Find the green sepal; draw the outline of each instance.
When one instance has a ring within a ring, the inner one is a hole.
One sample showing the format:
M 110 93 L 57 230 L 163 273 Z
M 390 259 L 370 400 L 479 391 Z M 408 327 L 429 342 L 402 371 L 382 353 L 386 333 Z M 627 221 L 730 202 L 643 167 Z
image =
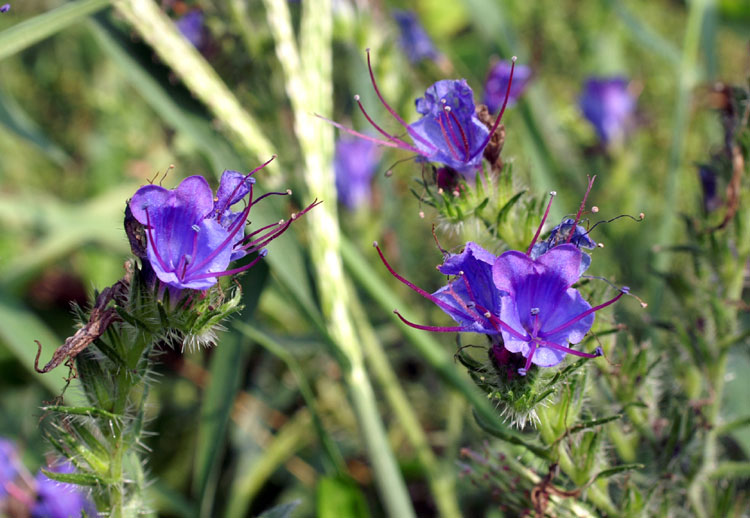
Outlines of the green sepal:
M 62 483 L 75 484 L 81 486 L 90 486 L 94 487 L 99 486 L 106 486 L 112 482 L 107 479 L 91 473 L 59 473 L 42 468 L 41 470 L 44 475 L 51 479 Z
M 79 415 L 102 415 L 101 412 L 109 413 L 107 409 L 112 410 L 114 403 L 113 395 L 114 391 L 111 382 L 105 372 L 101 360 L 97 358 L 89 351 L 82 351 L 75 359 L 76 367 L 79 374 L 79 379 L 83 387 L 84 391 L 92 405 L 96 405 L 96 408 L 92 407 L 75 407 L 75 411 L 70 407 L 57 407 L 56 412 L 76 413 L 74 411 L 87 412 Z

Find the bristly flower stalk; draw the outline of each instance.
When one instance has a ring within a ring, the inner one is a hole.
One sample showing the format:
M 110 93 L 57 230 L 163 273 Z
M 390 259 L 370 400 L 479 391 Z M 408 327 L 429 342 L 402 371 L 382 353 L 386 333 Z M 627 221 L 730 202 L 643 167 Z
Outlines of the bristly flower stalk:
M 291 191 L 270 193 L 254 198 L 254 173 L 263 168 L 268 162 L 247 174 L 225 170 L 215 197 L 203 176 L 190 176 L 172 191 L 156 185 L 141 186 L 126 207 L 125 226 L 133 253 L 141 263 L 130 261 L 124 278 L 102 292 L 80 331 L 66 341 L 41 372 L 47 372 L 63 362 L 80 381 L 89 406 L 77 407 L 58 405 L 44 407 L 51 420 L 48 436 L 55 448 L 75 466 L 76 472 L 45 472 L 54 481 L 90 486 L 98 511 L 112 517 L 134 516 L 148 510 L 143 498 L 144 472 L 139 450 L 143 433 L 144 407 L 152 375 L 154 352 L 165 345 L 192 348 L 214 344 L 223 320 L 242 309 L 240 290 L 234 287 L 219 287 L 219 278 L 242 274 L 264 257 L 269 242 L 284 233 L 294 221 L 317 205 L 317 200 L 290 218 L 245 233 L 250 209 L 269 195 L 290 195 Z M 229 263 L 255 255 L 242 266 L 231 267 Z M 233 209 L 240 201 L 246 203 L 242 210 Z M 58 425 L 58 419 L 66 421 L 65 427 Z

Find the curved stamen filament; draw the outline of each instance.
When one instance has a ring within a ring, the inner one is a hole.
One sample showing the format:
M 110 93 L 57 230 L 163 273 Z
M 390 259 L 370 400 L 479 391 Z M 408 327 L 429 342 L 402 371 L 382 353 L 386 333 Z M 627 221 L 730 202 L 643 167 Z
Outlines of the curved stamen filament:
M 557 327 L 544 333 L 545 336 L 550 336 L 574 324 L 589 315 L 614 303 L 627 293 L 627 289 L 622 288 L 619 294 L 612 299 L 595 307 L 591 308 Z
M 525 376 L 528 372 L 531 366 L 533 357 L 538 347 L 537 341 L 533 341 L 529 343 L 531 349 L 527 358 L 526 359 L 525 367 L 518 369 L 519 375 Z
M 374 121 L 365 110 L 364 106 L 362 104 L 358 95 L 355 96 L 355 100 L 358 105 L 360 110 L 369 123 L 380 133 L 391 141 L 399 143 L 401 148 L 407 149 L 411 151 L 419 154 L 421 152 L 419 150 L 401 139 L 393 135 L 391 135 L 384 130 L 377 124 Z
M 318 114 L 314 115 L 343 131 L 354 136 L 385 146 L 394 148 L 410 150 L 419 154 L 423 154 L 422 152 L 402 141 L 388 141 L 379 139 L 359 132 Z M 434 149 L 434 145 L 429 147 Z
M 218 246 L 205 258 L 199 263 L 193 265 L 189 270 L 193 272 L 199 271 L 213 260 L 234 238 L 239 231 L 243 228 L 249 214 L 251 206 L 249 203 L 248 205 L 229 228 L 230 232 L 223 242 Z
M 369 49 L 367 49 L 367 61 L 370 78 L 377 96 L 386 109 L 407 131 L 411 137 L 418 141 L 429 148 L 436 149 L 432 143 L 422 137 L 415 131 L 396 113 L 394 109 L 390 107 L 383 97 L 378 86 L 372 69 Z
M 503 104 L 494 124 L 485 140 L 469 158 L 467 161 L 470 161 L 482 152 L 490 141 L 498 127 L 508 103 L 513 79 L 515 64 L 517 59 L 514 55 L 512 59 L 511 70 L 509 76 L 508 84 Z
M 500 332 L 501 328 L 516 338 L 526 342 L 530 339 L 528 335 L 523 335 L 517 331 L 512 327 L 493 314 L 486 308 L 477 303 L 470 285 L 465 276 L 463 277 L 470 298 L 478 311 L 482 312 L 482 316 L 491 322 L 498 332 Z
M 467 136 L 456 115 L 449 109 L 445 109 L 459 130 L 463 145 L 464 149 L 465 161 L 469 161 L 470 148 Z M 452 129 L 452 124 L 448 126 Z
M 241 186 L 256 172 L 264 168 L 274 160 L 277 156 L 275 153 L 269 160 L 254 169 L 246 175 L 243 178 L 235 187 L 230 195 L 227 199 L 227 205 L 221 208 L 219 214 L 228 208 L 232 199 L 238 191 Z
M 588 358 L 596 358 L 600 356 L 599 352 L 600 350 L 594 353 L 587 353 L 563 346 L 554 342 L 542 341 L 541 345 L 567 353 L 576 356 Z
M 580 205 L 575 217 L 573 225 L 567 238 L 566 243 L 570 243 L 575 233 L 575 230 L 582 214 L 585 209 L 585 204 L 588 196 L 593 186 L 596 176 L 595 175 L 589 179 L 588 186 Z
M 463 326 L 450 326 L 446 327 L 438 326 L 427 326 L 414 323 L 408 320 L 399 313 L 398 310 L 394 310 L 394 312 L 399 318 L 403 322 L 407 325 L 414 328 L 427 331 L 438 332 L 460 332 L 468 331 L 470 330 Z
M 196 275 L 190 277 L 189 281 L 193 281 L 200 280 L 208 278 L 225 276 L 237 274 L 246 271 L 254 266 L 268 254 L 260 253 L 257 257 L 247 264 L 243 266 L 229 270 L 226 270 L 218 272 L 208 272 Z
M 556 191 L 550 191 L 550 199 L 549 201 L 541 222 L 527 250 L 526 255 L 529 256 L 531 252 L 533 247 L 541 233 L 544 224 L 549 214 L 553 200 L 556 195 Z
M 451 153 L 456 160 L 459 161 L 461 160 L 458 155 L 447 133 L 445 125 L 443 121 L 443 112 L 437 119 L 444 139 Z M 449 125 L 450 123 L 449 119 L 448 121 Z
M 159 254 L 157 245 L 153 233 L 153 227 L 150 222 L 150 218 L 147 206 L 144 210 L 146 215 L 147 225 L 147 235 L 151 242 L 153 252 L 161 268 L 165 271 L 169 271 L 169 269 Z

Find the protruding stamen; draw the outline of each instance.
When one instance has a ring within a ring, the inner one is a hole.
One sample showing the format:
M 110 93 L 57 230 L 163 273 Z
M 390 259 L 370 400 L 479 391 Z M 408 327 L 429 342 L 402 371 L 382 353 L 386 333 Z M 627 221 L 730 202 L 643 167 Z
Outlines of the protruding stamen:
M 524 368 L 519 368 L 518 373 L 524 377 L 527 373 L 531 366 L 533 357 L 536 351 L 538 346 L 535 340 L 529 344 L 531 349 L 527 358 L 526 359 L 526 363 Z
M 424 145 L 431 149 L 436 149 L 432 143 L 422 137 L 416 132 L 397 114 L 395 110 L 388 105 L 381 93 L 378 86 L 372 69 L 369 49 L 367 49 L 367 61 L 370 78 L 377 96 L 383 105 L 390 114 L 406 129 L 410 136 Z
M 543 341 L 541 345 L 570 354 L 575 356 L 589 358 L 595 358 L 603 355 L 602 347 L 597 347 L 594 353 L 587 353 L 557 344 L 553 342 Z
M 549 201 L 541 222 L 527 250 L 526 255 L 529 256 L 533 247 L 541 233 L 544 224 L 549 214 L 553 200 L 556 195 L 556 191 L 550 191 L 550 199 Z
M 441 112 L 441 115 L 437 117 L 438 123 L 440 127 L 443 137 L 445 141 L 448 146 L 449 150 L 453 156 L 457 161 L 461 160 L 458 155 L 450 139 L 443 121 L 443 115 Z M 450 121 L 447 122 L 450 124 Z
M 458 128 L 462 140 L 464 151 L 465 159 L 468 163 L 469 159 L 470 147 L 467 136 L 461 124 L 457 117 L 452 111 L 449 106 L 445 106 L 445 110 L 451 119 Z M 452 131 L 452 126 L 449 121 L 449 126 Z M 455 133 L 451 131 L 454 137 L 455 137 Z
M 435 332 L 461 332 L 468 331 L 468 329 L 462 326 L 450 326 L 446 327 L 436 326 L 427 326 L 414 323 L 408 320 L 399 313 L 397 309 L 393 311 L 399 318 L 399 319 L 407 325 L 416 329 Z
M 614 303 L 630 291 L 626 287 L 620 289 L 620 293 L 612 299 L 604 303 L 594 307 L 582 313 L 552 330 L 543 333 L 547 336 L 551 336 L 581 320 L 587 316 L 608 306 Z
M 475 152 L 468 158 L 467 162 L 470 161 L 482 152 L 490 141 L 495 132 L 499 126 L 501 120 L 508 103 L 513 79 L 515 65 L 517 58 L 515 55 L 512 59 L 511 71 L 510 71 L 506 93 L 502 107 L 488 135 L 485 139 L 481 146 L 479 146 Z
M 361 112 L 367 120 L 375 129 L 389 140 L 399 143 L 401 148 L 402 147 L 416 153 L 419 153 L 419 150 L 401 139 L 395 136 L 388 133 L 373 120 L 366 111 L 364 107 L 359 98 L 359 95 L 355 95 L 355 100 Z
M 575 217 L 573 225 L 566 241 L 566 243 L 570 243 L 574 234 L 579 221 L 582 214 L 585 209 L 585 204 L 588 196 L 593 186 L 596 176 L 595 175 L 589 179 L 588 186 Z

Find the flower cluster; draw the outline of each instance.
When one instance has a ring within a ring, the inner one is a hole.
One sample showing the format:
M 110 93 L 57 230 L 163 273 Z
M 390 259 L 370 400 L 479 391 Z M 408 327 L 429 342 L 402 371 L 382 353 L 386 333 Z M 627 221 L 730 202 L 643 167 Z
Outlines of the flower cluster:
M 499 125 L 510 95 L 515 59 L 513 58 L 503 105 L 493 124 L 489 127 L 478 118 L 472 90 L 464 79 L 438 81 L 427 89 L 424 96 L 416 100 L 416 110 L 422 117 L 410 125 L 386 102 L 381 93 L 375 79 L 368 49 L 367 58 L 371 81 L 376 94 L 385 108 L 404 129 L 412 140 L 412 145 L 396 135 L 388 133 L 367 114 L 357 95 L 355 99 L 362 113 L 368 121 L 386 140 L 379 139 L 353 130 L 333 121 L 328 121 L 337 127 L 355 136 L 386 146 L 406 150 L 418 155 L 419 161 L 434 162 L 454 170 L 469 178 L 480 168 L 484 150 L 490 142 Z
M 201 176 L 189 176 L 175 189 L 169 190 L 157 185 L 147 185 L 140 188 L 130 200 L 129 207 L 135 220 L 144 226 L 146 239 L 146 256 L 140 259 L 148 261 L 159 280 L 173 289 L 205 290 L 217 283 L 219 277 L 237 274 L 249 269 L 268 253 L 264 246 L 286 231 L 295 219 L 317 205 L 316 201 L 288 220 L 270 224 L 245 235 L 244 229 L 252 207 L 267 196 L 291 194 L 291 191 L 265 194 L 253 200 L 254 173 L 265 166 L 269 161 L 247 174 L 229 170 L 224 171 L 215 198 L 207 181 Z M 258 254 L 249 264 L 230 269 L 230 263 L 253 253 Z M 235 211 L 232 207 L 247 198 L 244 209 Z
M 610 300 L 592 307 L 574 287 L 590 262 L 590 258 L 581 249 L 596 246 L 579 223 L 584 208 L 585 198 L 575 219 L 567 219 L 553 229 L 545 241 L 537 243 L 551 206 L 554 192 L 537 232 L 526 252 L 511 250 L 497 256 L 470 241 L 459 254 L 447 254 L 443 263 L 437 270 L 453 278 L 448 284 L 431 294 L 419 288 L 395 272 L 375 243 L 378 253 L 391 274 L 408 286 L 436 304 L 460 325 L 447 327 L 427 326 L 412 323 L 395 311 L 406 324 L 419 329 L 440 332 L 474 332 L 489 335 L 495 343 L 501 343 L 507 352 L 519 354 L 525 358 L 525 365 L 517 370 L 520 375 L 525 376 L 533 364 L 543 368 L 559 364 L 567 354 L 589 358 L 600 356 L 603 352 L 598 348 L 591 354 L 570 347 L 581 342 L 592 326 L 596 312 L 614 303 L 629 291 L 627 287 L 620 288 L 618 294 Z M 589 184 L 590 191 L 594 179 Z

